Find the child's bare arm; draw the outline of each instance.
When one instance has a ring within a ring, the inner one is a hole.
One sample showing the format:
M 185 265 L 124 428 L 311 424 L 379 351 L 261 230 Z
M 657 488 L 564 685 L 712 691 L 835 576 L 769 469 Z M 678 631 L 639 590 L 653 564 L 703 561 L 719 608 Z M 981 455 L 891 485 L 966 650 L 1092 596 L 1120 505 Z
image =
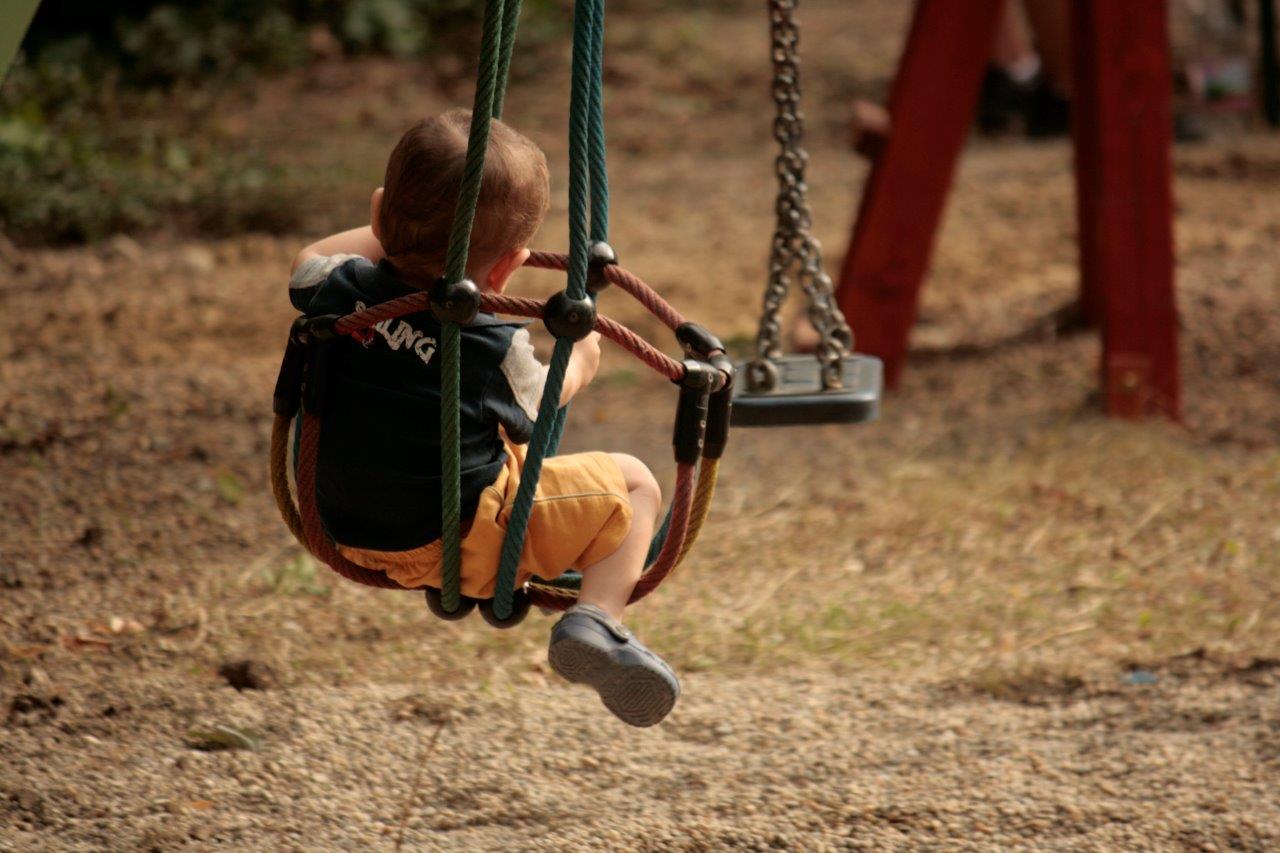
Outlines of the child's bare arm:
M 302 249 L 295 258 L 292 267 L 294 271 L 305 262 L 313 258 L 344 254 L 360 255 L 375 263 L 385 258 L 385 253 L 380 243 L 374 235 L 370 226 L 364 226 L 335 234 L 311 244 Z
M 576 343 L 572 352 L 561 391 L 560 404 L 563 407 L 579 392 L 592 382 L 598 370 L 601 356 L 600 347 L 600 333 L 593 332 Z

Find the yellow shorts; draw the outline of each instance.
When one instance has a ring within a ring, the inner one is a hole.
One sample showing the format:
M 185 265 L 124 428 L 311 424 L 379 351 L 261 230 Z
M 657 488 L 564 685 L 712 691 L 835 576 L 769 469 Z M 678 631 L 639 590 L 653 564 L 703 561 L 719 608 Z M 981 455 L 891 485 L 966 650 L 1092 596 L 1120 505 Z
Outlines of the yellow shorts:
M 631 528 L 632 510 L 623 474 L 614 460 L 604 451 L 547 458 L 543 464 L 518 571 L 518 585 L 535 576 L 551 580 L 568 570 L 592 565 L 616 551 Z M 522 473 L 526 447 L 506 443 L 507 462 L 495 482 L 482 493 L 476 513 L 462 543 L 462 594 L 475 598 L 492 598 L 503 542 Z M 360 566 L 385 572 L 389 577 L 405 587 L 440 586 L 442 546 L 439 540 L 412 550 L 392 552 L 338 546 L 342 554 Z

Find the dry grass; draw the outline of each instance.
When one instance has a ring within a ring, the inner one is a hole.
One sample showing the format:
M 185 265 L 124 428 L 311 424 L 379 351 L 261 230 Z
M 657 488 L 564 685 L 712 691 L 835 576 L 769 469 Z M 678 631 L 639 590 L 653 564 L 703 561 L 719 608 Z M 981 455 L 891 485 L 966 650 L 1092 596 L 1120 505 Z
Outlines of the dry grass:
M 963 671 L 1022 658 L 1105 661 L 1142 649 L 1159 654 L 1200 646 L 1261 647 L 1274 640 L 1271 613 L 1279 537 L 1267 512 L 1278 487 L 1274 439 L 1280 428 L 1274 393 L 1256 393 L 1278 348 L 1261 317 L 1277 315 L 1270 287 L 1268 213 L 1274 145 L 1254 139 L 1185 152 L 1179 159 L 1181 275 L 1191 428 L 1111 425 L 1093 415 L 1092 340 L 998 344 L 1071 294 L 1069 152 L 1062 146 L 989 146 L 967 155 L 926 295 L 919 338 L 930 347 L 969 347 L 965 360 L 932 358 L 911 368 L 905 390 L 888 401 L 883 422 L 857 430 L 737 434 L 705 544 L 659 606 L 639 608 L 636 625 L 686 667 L 866 666 Z M 187 603 L 217 601 L 210 633 L 266 642 L 284 619 L 308 625 L 316 597 L 394 641 L 371 651 L 394 672 L 420 650 L 420 632 L 459 654 L 434 656 L 430 667 L 470 678 L 516 647 L 534 653 L 537 631 L 508 635 L 455 626 L 421 626 L 418 604 L 337 587 L 270 526 L 256 454 L 263 440 L 262 409 L 241 387 L 266 388 L 286 312 L 273 286 L 291 243 L 261 239 L 173 249 L 149 246 L 141 260 L 90 250 L 20 256 L 5 296 L 15 319 L 60 306 L 44 323 L 13 325 L 7 344 L 9 385 L 44 390 L 9 400 L 5 425 L 14 482 L 34 488 L 37 525 L 13 530 L 18 567 L 45 564 L 38 550 L 60 540 L 76 546 L 76 522 L 56 510 L 62 442 L 67 458 L 167 448 L 166 453 L 108 467 L 123 505 L 138 497 L 192 521 L 101 518 L 86 527 L 122 530 L 88 551 L 91 561 L 137 568 L 148 560 L 125 544 L 139 526 L 164 540 L 187 529 L 201 565 L 225 563 L 228 546 L 247 554 L 249 569 L 184 573 Z M 756 35 L 755 21 L 663 12 L 679 25 L 669 32 L 624 17 L 615 28 L 611 94 L 616 238 L 626 260 L 688 311 L 733 340 L 749 337 L 768 214 L 768 132 L 758 113 L 762 68 L 723 51 Z M 445 103 L 393 63 L 331 68 L 268 85 L 254 103 L 227 109 L 225 123 L 262 139 L 292 140 L 287 157 L 312 166 L 356 217 L 387 143 L 407 118 Z M 622 359 L 611 359 L 597 395 L 579 409 L 570 445 L 640 449 L 661 467 L 670 394 Z M 869 55 L 856 29 L 844 35 L 821 26 L 838 11 L 818 6 L 812 76 L 817 115 L 841 115 L 835 93 L 882 79 L 893 44 Z M 857 178 L 837 121 L 814 127 L 814 200 L 821 235 L 838 248 Z M 510 116 L 547 146 L 562 187 L 561 78 L 553 74 L 542 89 L 516 89 Z M 308 643 L 287 671 L 312 672 L 350 656 L 344 644 Z M 653 337 L 659 330 L 632 307 L 609 299 L 606 307 Z M 874 7 L 863 24 L 896 33 L 896 15 Z M 556 246 L 565 211 L 557 205 L 539 243 Z M 331 114 L 359 91 L 384 107 Z M 537 293 L 555 288 L 555 277 L 539 272 L 524 285 Z M 712 29 L 724 37 L 718 49 L 695 51 Z M 192 555 L 176 541 L 161 550 Z M 304 132 L 327 121 L 327 135 Z

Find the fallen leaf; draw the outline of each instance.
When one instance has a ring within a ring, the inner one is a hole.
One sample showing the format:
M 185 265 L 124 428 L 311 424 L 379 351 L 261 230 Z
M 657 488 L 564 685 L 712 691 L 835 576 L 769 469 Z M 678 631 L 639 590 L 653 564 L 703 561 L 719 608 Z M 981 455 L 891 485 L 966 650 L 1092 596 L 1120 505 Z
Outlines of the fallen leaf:
M 10 645 L 6 646 L 6 652 L 9 657 L 16 659 L 29 659 L 38 658 L 50 650 L 51 646 L 44 644 L 29 644 L 27 645 Z
M 112 642 L 101 638 L 80 636 L 65 636 L 60 639 L 61 644 L 66 648 L 73 651 L 87 648 L 102 651 L 110 651 L 112 648 Z
M 219 724 L 206 729 L 194 728 L 188 731 L 186 744 L 189 748 L 205 751 L 216 751 L 238 749 L 257 751 L 261 744 L 260 736 L 253 731 Z

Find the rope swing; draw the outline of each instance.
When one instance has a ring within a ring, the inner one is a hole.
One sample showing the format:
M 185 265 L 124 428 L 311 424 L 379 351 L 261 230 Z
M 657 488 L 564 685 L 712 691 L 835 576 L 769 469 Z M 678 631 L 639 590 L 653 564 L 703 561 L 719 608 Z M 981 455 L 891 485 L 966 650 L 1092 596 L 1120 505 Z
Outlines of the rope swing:
M 501 628 L 519 623 L 532 605 L 561 611 L 574 603 L 582 576 L 572 571 L 552 581 L 535 578 L 522 588 L 517 587 L 518 568 L 544 460 L 557 452 L 568 412 L 558 404 L 573 345 L 594 329 L 680 387 L 673 444 L 677 463 L 676 488 L 669 513 L 652 541 L 647 566 L 630 599 L 634 603 L 652 592 L 688 554 L 710 510 L 719 463 L 728 436 L 734 369 L 719 341 L 702 327 L 692 324 L 643 281 L 620 267 L 608 242 L 609 198 L 603 107 L 604 0 L 579 0 L 575 3 L 569 122 L 569 253 L 533 252 L 527 265 L 566 272 L 566 288 L 546 301 L 483 292 L 465 277 L 472 225 L 481 188 L 491 121 L 501 114 L 520 10 L 520 0 L 487 0 L 467 154 L 442 278 L 428 289 L 340 317 L 299 318 L 293 325 L 276 388 L 271 448 L 271 478 L 274 495 L 287 527 L 306 548 L 344 578 L 373 587 L 403 588 L 384 574 L 346 560 L 323 527 L 316 502 L 316 462 L 324 413 L 329 351 L 343 337 L 359 337 L 384 320 L 429 309 L 441 323 L 442 576 L 440 589 L 426 588 L 428 605 L 441 618 L 460 619 L 478 604 L 487 622 Z M 556 340 L 498 566 L 493 600 L 478 602 L 461 595 L 462 518 L 459 395 L 462 329 L 481 311 L 542 319 Z M 632 296 L 674 334 L 684 353 L 681 361 L 667 356 L 622 325 L 596 313 L 596 294 L 611 284 Z M 287 454 L 292 422 L 301 409 L 296 505 L 289 488 Z

